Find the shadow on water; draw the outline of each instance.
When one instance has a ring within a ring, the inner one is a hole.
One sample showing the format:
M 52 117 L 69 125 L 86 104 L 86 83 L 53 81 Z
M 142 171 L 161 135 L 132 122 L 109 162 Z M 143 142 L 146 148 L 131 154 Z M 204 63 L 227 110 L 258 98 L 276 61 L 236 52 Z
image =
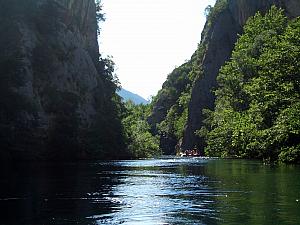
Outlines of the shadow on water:
M 235 160 L 225 160 L 198 158 L 165 158 L 163 159 L 123 161 L 92 162 L 55 164 L 48 163 L 32 164 L 19 164 L 2 169 L 0 175 L 0 205 L 1 215 L 0 224 L 136 224 L 275 224 L 296 224 L 300 219 L 300 166 L 266 166 L 257 161 Z
M 41 164 L 20 164 L 6 167 L 6 171 L 1 171 L 0 188 L 0 205 L 1 215 L 0 224 L 95 224 L 92 219 L 87 219 L 87 217 L 99 213 L 111 213 L 116 204 L 105 197 L 111 192 L 112 187 L 120 184 L 118 177 L 106 176 L 106 171 L 112 171 L 111 165 L 106 164 L 80 163 L 52 164 L 51 163 Z

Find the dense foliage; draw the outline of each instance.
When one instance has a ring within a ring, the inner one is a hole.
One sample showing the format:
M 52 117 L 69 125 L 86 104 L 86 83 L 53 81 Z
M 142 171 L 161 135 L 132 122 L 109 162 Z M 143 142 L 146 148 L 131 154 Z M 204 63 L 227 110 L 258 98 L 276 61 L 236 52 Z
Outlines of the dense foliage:
M 260 13 L 249 19 L 244 28 L 244 33 L 237 42 L 231 59 L 220 71 L 218 78 L 219 87 L 216 91 L 215 111 L 206 110 L 207 118 L 205 122 L 206 126 L 197 133 L 207 139 L 206 154 L 210 156 L 234 156 L 246 158 L 262 158 L 268 161 L 279 161 L 289 163 L 300 162 L 300 45 L 300 18 L 290 21 L 285 16 L 283 10 L 272 7 L 270 11 L 264 16 Z
M 175 152 L 175 145 L 181 142 L 187 124 L 188 116 L 188 110 L 191 98 L 191 94 L 195 81 L 200 79 L 203 76 L 202 63 L 207 47 L 207 41 L 205 41 L 205 36 L 219 14 L 226 10 L 228 5 L 228 0 L 218 0 L 214 7 L 208 5 L 204 12 L 207 18 L 207 22 L 202 33 L 202 40 L 194 54 L 192 55 L 191 59 L 175 69 L 168 75 L 167 79 L 163 85 L 162 88 L 154 98 L 152 102 L 152 112 L 149 119 L 152 129 L 152 134 L 160 134 L 160 145 L 164 153 L 171 154 Z
M 189 75 L 192 69 L 192 63 L 189 61 L 174 70 L 168 77 L 167 81 L 164 83 L 163 88 L 156 97 L 161 99 L 165 97 L 167 99 L 172 100 L 169 102 L 169 106 L 165 105 L 166 109 L 166 115 L 164 118 L 164 120 L 157 124 L 156 128 L 161 137 L 171 137 L 177 140 L 179 140 L 182 136 L 184 128 L 187 118 L 187 105 L 189 101 L 190 97 L 190 87 L 191 81 Z
M 199 79 L 202 75 L 201 62 L 207 46 L 202 42 L 189 60 L 180 66 L 176 68 L 168 75 L 167 79 L 163 85 L 162 88 L 154 98 L 151 104 L 152 110 L 150 121 L 154 131 L 153 133 L 160 135 L 160 145 L 164 153 L 169 154 L 173 154 L 175 151 L 175 145 L 182 139 L 187 121 L 188 117 L 188 106 L 190 101 L 192 88 L 195 80 Z
M 93 126 L 84 133 L 82 140 L 89 151 L 89 154 L 93 156 L 93 158 L 108 158 L 112 159 L 121 158 L 127 158 L 128 154 L 126 148 L 126 143 L 124 129 L 122 123 L 122 117 L 123 119 L 125 109 L 120 97 L 116 92 L 120 87 L 119 81 L 114 72 L 114 63 L 111 58 L 101 58 L 97 64 L 97 69 L 103 82 L 103 86 L 95 90 L 95 106 L 97 111 L 96 122 Z
M 126 116 L 123 119 L 123 125 L 126 133 L 127 139 L 128 149 L 129 155 L 133 158 L 144 158 L 153 157 L 161 155 L 161 151 L 159 147 L 159 139 L 157 136 L 153 136 L 150 132 L 150 126 L 146 120 L 149 114 L 150 110 L 150 106 L 141 104 L 137 105 L 130 101 L 126 101 L 125 105 L 127 112 Z

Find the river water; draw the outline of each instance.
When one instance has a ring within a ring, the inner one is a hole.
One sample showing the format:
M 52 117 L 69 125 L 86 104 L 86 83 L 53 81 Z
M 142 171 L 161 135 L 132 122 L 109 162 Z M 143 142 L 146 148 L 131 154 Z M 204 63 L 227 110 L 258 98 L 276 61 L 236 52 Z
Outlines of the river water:
M 203 158 L 163 158 L 161 159 L 125 161 L 116 161 L 52 164 L 20 164 L 2 168 L 0 179 L 0 224 L 28 224 L 32 225 L 47 224 L 140 224 L 236 224 L 300 224 L 300 166 L 274 166 L 264 165 L 258 161 L 209 159 Z

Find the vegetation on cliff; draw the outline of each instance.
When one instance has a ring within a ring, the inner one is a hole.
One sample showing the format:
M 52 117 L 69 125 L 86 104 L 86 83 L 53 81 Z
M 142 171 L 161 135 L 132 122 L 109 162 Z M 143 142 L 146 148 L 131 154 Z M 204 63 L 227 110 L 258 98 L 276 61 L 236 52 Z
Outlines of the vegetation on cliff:
M 114 76 L 112 60 L 103 58 L 99 55 L 97 40 L 97 21 L 104 19 L 98 2 L 97 7 L 93 1 L 56 1 L 52 0 L 42 1 L 24 1 L 12 0 L 1 2 L 0 13 L 0 30 L 2 34 L 0 38 L 0 73 L 0 95 L 0 154 L 2 159 L 10 158 L 23 160 L 50 159 L 72 160 L 77 159 L 100 158 L 116 158 L 125 157 L 126 147 L 121 120 L 120 107 L 121 101 L 116 94 L 118 83 Z M 117 155 L 115 149 L 120 149 Z
M 153 134 L 160 134 L 160 146 L 165 154 L 175 154 L 175 145 L 181 141 L 183 137 L 186 124 L 187 124 L 189 103 L 190 103 L 192 90 L 195 81 L 199 79 L 203 76 L 202 61 L 207 49 L 207 43 L 202 40 L 194 54 L 192 55 L 191 59 L 173 70 L 168 76 L 161 89 L 151 103 L 152 112 L 148 119 L 148 120 L 151 125 Z M 214 7 L 208 6 L 205 13 L 207 15 L 208 21 L 202 34 L 202 39 L 206 35 L 217 15 L 226 9 L 227 1 L 219 0 Z
M 246 158 L 261 158 L 271 161 L 278 161 L 289 163 L 300 163 L 300 157 L 300 85 L 300 18 L 289 21 L 285 16 L 283 10 L 272 7 L 270 11 L 264 16 L 258 13 L 248 21 L 244 28 L 244 33 L 239 39 L 232 54 L 232 58 L 220 71 L 218 78 L 219 87 L 215 92 L 217 98 L 215 102 L 215 111 L 206 110 L 207 117 L 205 128 L 200 129 L 198 134 L 205 137 L 207 141 L 206 154 L 210 156 L 234 156 Z
M 0 75 L 0 155 L 3 160 L 9 158 L 22 160 L 51 159 L 67 160 L 84 159 L 116 159 L 125 158 L 148 157 L 159 154 L 157 139 L 148 132 L 149 127 L 139 111 L 146 111 L 142 106 L 135 106 L 125 105 L 117 92 L 121 87 L 114 71 L 114 62 L 109 58 L 104 58 L 99 54 L 97 38 L 101 30 L 99 26 L 104 19 L 100 0 L 53 1 L 13 0 L 1 2 L 0 15 L 0 32 L 7 34 L 0 37 Z
M 199 73 L 197 64 L 197 60 L 199 52 L 198 51 L 193 55 L 192 59 L 177 68 L 174 69 L 172 73 L 168 76 L 167 81 L 163 85 L 163 87 L 155 97 L 152 102 L 152 108 L 155 109 L 154 107 L 160 107 L 164 114 L 162 118 L 156 118 L 155 111 L 153 112 L 151 116 L 156 123 L 154 129 L 156 133 L 160 135 L 161 139 L 160 143 L 163 150 L 166 154 L 170 154 L 174 153 L 175 146 L 178 141 L 182 138 L 188 114 L 188 104 L 190 100 L 191 91 L 191 87 L 194 79 Z M 175 140 L 172 142 L 169 140 Z
M 157 136 L 153 136 L 150 131 L 150 126 L 146 120 L 150 112 L 150 106 L 142 104 L 136 105 L 131 101 L 127 101 L 125 104 L 126 113 L 123 119 L 123 123 L 124 129 L 127 139 L 128 152 L 131 158 L 144 158 L 153 157 L 161 155 L 161 151 L 159 147 L 159 139 Z
M 193 91 L 201 79 L 208 76 L 209 71 L 204 63 L 205 59 L 212 69 L 218 66 L 210 62 L 216 55 L 208 51 L 210 43 L 210 29 L 225 9 L 229 16 L 228 0 L 218 0 L 215 6 L 206 8 L 207 22 L 202 35 L 202 40 L 192 58 L 172 71 L 150 105 L 135 105 L 130 102 L 123 103 L 117 92 L 121 87 L 114 72 L 114 62 L 109 58 L 102 58 L 98 51 L 97 36 L 97 22 L 104 19 L 101 9 L 101 0 L 88 5 L 86 1 L 75 1 L 69 4 L 57 1 L 22 1 L 12 0 L 3 2 L 0 9 L 0 32 L 7 34 L 0 37 L 0 72 L 0 154 L 1 158 L 32 159 L 91 159 L 142 158 L 160 155 L 162 150 L 166 155 L 174 153 L 176 144 L 180 143 L 185 134 Z M 300 80 L 299 76 L 300 32 L 300 18 L 290 20 L 285 16 L 283 10 L 273 7 L 264 17 L 260 12 L 249 20 L 244 28 L 244 33 L 237 42 L 230 61 L 221 69 L 217 79 L 219 87 L 215 92 L 215 110 L 202 110 L 206 117 L 203 127 L 196 125 L 197 135 L 206 141 L 205 153 L 210 156 L 231 156 L 247 158 L 255 158 L 292 163 L 300 163 L 300 113 Z M 206 88 L 209 93 L 213 85 Z M 216 81 L 211 78 L 211 83 Z M 198 107 L 194 102 L 193 107 Z
M 214 93 L 217 99 L 215 103 L 215 110 L 203 109 L 206 120 L 202 121 L 203 127 L 199 127 L 195 134 L 206 142 L 205 154 L 209 156 L 229 156 L 264 159 L 268 161 L 279 161 L 287 163 L 299 163 L 300 158 L 299 127 L 300 122 L 299 107 L 299 18 L 291 20 L 286 17 L 284 11 L 274 6 L 265 16 L 259 13 L 249 20 L 245 26 L 244 33 L 239 39 L 232 54 L 232 58 L 221 70 L 217 78 L 219 87 Z M 219 0 L 214 7 L 207 7 L 205 12 L 207 16 L 207 23 L 202 35 L 202 40 L 196 52 L 190 60 L 174 70 L 168 77 L 162 88 L 152 103 L 152 113 L 149 119 L 154 133 L 160 134 L 160 144 L 165 154 L 174 152 L 176 143 L 181 143 L 189 112 L 191 101 L 191 91 L 195 86 L 195 82 L 204 75 L 202 68 L 203 64 L 203 58 L 207 52 L 209 41 L 203 41 L 220 14 L 228 9 L 228 0 Z

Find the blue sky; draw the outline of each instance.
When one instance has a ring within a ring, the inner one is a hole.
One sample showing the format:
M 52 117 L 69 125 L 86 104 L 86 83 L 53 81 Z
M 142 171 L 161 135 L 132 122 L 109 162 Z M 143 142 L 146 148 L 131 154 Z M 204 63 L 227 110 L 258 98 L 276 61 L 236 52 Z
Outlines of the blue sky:
M 100 52 L 104 55 L 111 55 L 116 65 L 116 72 L 123 88 L 138 94 L 147 99 L 152 95 L 155 95 L 161 87 L 167 76 L 173 69 L 188 60 L 196 49 L 201 37 L 201 32 L 205 22 L 204 10 L 207 5 L 213 5 L 216 0 L 113 0 L 102 0 L 106 21 L 101 24 L 101 32 L 99 41 L 100 47 Z

